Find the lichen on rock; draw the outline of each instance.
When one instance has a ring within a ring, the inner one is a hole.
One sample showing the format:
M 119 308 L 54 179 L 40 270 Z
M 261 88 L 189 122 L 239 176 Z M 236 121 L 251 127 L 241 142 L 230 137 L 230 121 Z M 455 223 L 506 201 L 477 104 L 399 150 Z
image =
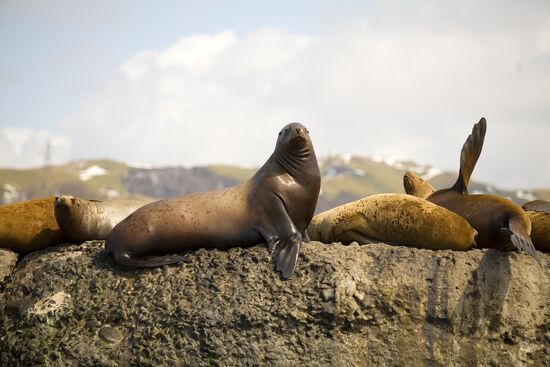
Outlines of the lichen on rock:
M 463 252 L 426 250 L 380 244 L 346 246 L 313 242 L 303 245 L 295 274 L 285 282 L 274 271 L 270 255 L 264 245 L 225 251 L 201 249 L 187 253 L 184 263 L 158 268 L 126 270 L 119 268 L 104 250 L 103 241 L 92 241 L 85 244 L 53 247 L 29 255 L 20 261 L 0 295 L 0 346 L 0 365 L 100 366 L 129 365 L 280 365 L 284 366 L 305 365 L 384 365 L 391 366 L 414 365 L 452 366 L 490 365 L 507 366 L 550 364 L 550 255 L 542 254 L 543 269 L 526 254 L 483 250 Z M 47 311 L 36 315 L 37 304 Z

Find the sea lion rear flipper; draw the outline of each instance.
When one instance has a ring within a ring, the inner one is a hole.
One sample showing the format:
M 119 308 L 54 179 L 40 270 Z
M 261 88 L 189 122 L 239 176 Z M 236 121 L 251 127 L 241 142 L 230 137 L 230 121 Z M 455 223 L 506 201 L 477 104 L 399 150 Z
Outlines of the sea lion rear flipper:
M 115 259 L 118 264 L 124 267 L 130 268 L 143 267 L 156 267 L 165 265 L 174 264 L 183 261 L 185 258 L 185 256 L 178 255 L 156 256 L 151 256 L 135 258 L 131 257 L 128 253 L 115 253 L 113 255 Z
M 270 251 L 272 252 L 272 256 L 276 266 L 276 270 L 281 272 L 282 278 L 286 280 L 292 275 L 295 269 L 302 240 L 302 236 L 298 233 L 286 238 L 275 238 L 273 244 L 269 244 Z
M 462 193 L 467 193 L 467 187 L 472 173 L 475 167 L 477 161 L 481 153 L 484 141 L 486 130 L 486 118 L 481 118 L 479 122 L 473 126 L 472 132 L 468 137 L 463 146 L 461 153 L 459 177 L 454 185 L 451 190 Z
M 546 214 L 550 214 L 550 201 L 539 200 L 535 200 L 524 204 L 522 207 L 525 211 L 532 211 L 541 212 Z
M 538 264 L 542 266 L 540 259 L 536 250 L 529 235 L 525 230 L 523 225 L 521 219 L 517 217 L 512 217 L 509 221 L 509 229 L 511 233 L 510 239 L 512 243 L 517 249 L 526 253 L 532 256 L 536 260 Z

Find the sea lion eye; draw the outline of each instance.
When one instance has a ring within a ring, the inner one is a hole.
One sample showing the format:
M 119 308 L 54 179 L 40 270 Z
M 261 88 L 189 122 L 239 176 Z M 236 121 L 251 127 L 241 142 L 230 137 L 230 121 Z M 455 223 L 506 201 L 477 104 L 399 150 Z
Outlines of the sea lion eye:
M 305 129 L 307 134 L 309 134 L 309 130 L 307 128 Z

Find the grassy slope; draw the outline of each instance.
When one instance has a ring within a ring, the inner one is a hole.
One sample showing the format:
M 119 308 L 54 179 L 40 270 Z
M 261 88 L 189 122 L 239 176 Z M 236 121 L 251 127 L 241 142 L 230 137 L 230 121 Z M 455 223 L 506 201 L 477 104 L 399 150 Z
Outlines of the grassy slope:
M 0 194 L 6 182 L 15 187 L 17 191 L 25 193 L 27 199 L 61 193 L 67 193 L 87 198 L 106 199 L 106 190 L 115 190 L 123 197 L 127 197 L 128 193 L 124 185 L 123 179 L 130 167 L 122 163 L 108 160 L 92 160 L 86 161 L 73 162 L 63 165 L 44 168 L 22 170 L 8 169 L 0 169 Z M 367 158 L 353 157 L 345 162 L 341 157 L 335 156 L 320 160 L 320 168 L 324 176 L 322 186 L 322 194 L 325 199 L 330 201 L 340 197 L 354 197 L 358 198 L 378 193 L 393 192 L 403 192 L 402 181 L 404 170 L 393 167 Z M 256 169 L 227 165 L 211 165 L 203 167 L 220 176 L 229 177 L 242 182 L 252 176 Z M 448 187 L 456 180 L 456 173 L 445 173 L 431 179 L 430 183 L 438 189 Z M 97 165 L 107 170 L 108 174 L 94 177 L 88 181 L 80 181 L 79 173 L 93 165 Z M 345 167 L 349 172 L 339 175 L 325 176 L 328 171 L 334 166 Z M 550 201 L 550 189 L 533 190 L 536 196 Z M 470 187 L 470 192 L 485 186 L 473 180 Z

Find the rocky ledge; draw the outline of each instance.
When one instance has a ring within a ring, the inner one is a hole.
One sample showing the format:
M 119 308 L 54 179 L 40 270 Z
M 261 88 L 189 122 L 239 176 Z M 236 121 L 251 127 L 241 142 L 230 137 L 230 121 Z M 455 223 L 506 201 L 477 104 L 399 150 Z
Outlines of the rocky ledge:
M 0 302 L 0 365 L 102 366 L 151 365 L 197 366 L 202 365 L 353 366 L 376 365 L 396 366 L 415 365 L 438 366 L 538 366 L 550 364 L 550 254 L 542 254 L 543 269 L 525 254 L 482 250 L 463 252 L 425 250 L 377 244 L 366 246 L 312 243 L 303 246 L 295 275 L 283 282 L 274 271 L 266 247 L 235 248 L 228 251 L 202 250 L 188 253 L 186 261 L 176 265 L 144 270 L 120 270 L 105 252 L 101 240 L 78 245 L 58 246 L 34 253 L 22 259 L 1 287 Z

